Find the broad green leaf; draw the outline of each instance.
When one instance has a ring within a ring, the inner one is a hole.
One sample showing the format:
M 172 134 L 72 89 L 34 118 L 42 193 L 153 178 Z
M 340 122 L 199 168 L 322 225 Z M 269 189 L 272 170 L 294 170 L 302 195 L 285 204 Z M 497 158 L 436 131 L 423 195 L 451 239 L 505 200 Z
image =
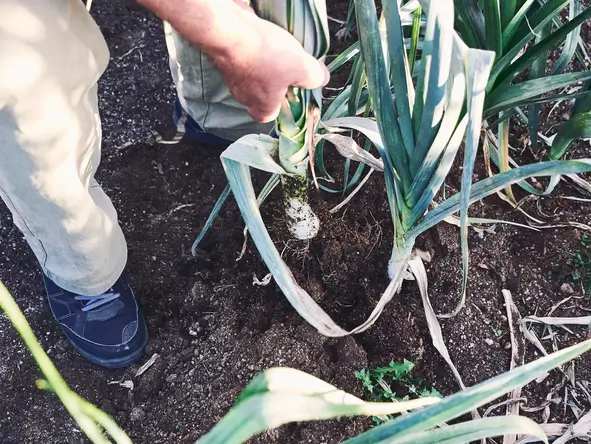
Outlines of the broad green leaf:
M 355 0 L 355 6 L 359 31 L 361 47 L 364 56 L 369 93 L 378 125 L 384 145 L 385 157 L 383 161 L 395 170 L 391 173 L 400 178 L 402 190 L 406 190 L 410 186 L 411 180 L 408 160 L 396 114 L 390 91 L 390 84 L 384 56 L 374 0 Z
M 439 0 L 429 4 L 427 27 L 424 38 L 421 69 L 419 76 L 415 101 L 415 111 L 413 115 L 414 122 L 420 122 L 414 127 L 417 131 L 415 148 L 410 163 L 413 176 L 417 173 L 435 138 L 439 129 L 443 115 L 454 42 L 454 11 L 453 0 Z M 417 112 L 416 104 L 422 101 L 421 112 Z
M 572 114 L 587 112 L 591 111 L 591 80 L 586 81 L 580 91 L 584 93 L 581 97 L 577 98 L 573 107 Z
M 356 0 L 357 21 L 361 42 L 362 53 L 366 64 L 366 73 L 368 77 L 368 88 L 371 102 L 381 136 L 384 141 L 383 150 L 380 154 L 385 165 L 386 190 L 393 220 L 394 232 L 400 234 L 401 224 L 400 220 L 408 210 L 404 204 L 403 195 L 410 185 L 411 181 L 409 160 L 404 146 L 397 116 L 391 96 L 388 73 L 384 56 L 384 49 L 382 43 L 382 37 L 377 19 L 374 0 Z
M 519 73 L 523 71 L 524 67 L 517 69 L 512 69 L 522 60 L 523 56 L 515 60 L 523 49 L 541 30 L 546 25 L 551 22 L 558 12 L 566 5 L 569 0 L 550 0 L 530 19 L 526 19 L 521 23 L 520 28 L 512 42 L 504 45 L 504 50 L 503 57 L 497 60 L 491 74 L 491 78 L 487 91 L 490 92 L 495 87 L 507 79 L 508 71 L 504 72 L 505 68 L 513 73 Z M 531 56 L 536 55 L 528 62 L 530 65 L 537 56 L 538 52 L 534 54 L 530 53 Z M 539 16 L 539 20 L 533 20 Z
M 511 42 L 519 28 L 519 25 L 526 19 L 526 15 L 535 0 L 526 0 L 510 21 L 504 28 L 502 37 L 503 41 L 503 53 L 507 52 L 509 48 L 508 46 Z
M 446 147 L 438 166 L 429 182 L 427 187 L 413 208 L 411 214 L 405 221 L 406 227 L 410 229 L 415 226 L 425 213 L 433 201 L 434 197 L 441 188 L 453 164 L 455 158 L 464 138 L 468 122 L 467 114 L 459 123 L 455 131 Z
M 467 84 L 467 111 L 469 118 L 467 127 L 460 197 L 460 233 L 462 257 L 462 295 L 458 304 L 452 315 L 457 314 L 464 305 L 467 285 L 469 261 L 468 240 L 468 214 L 475 161 L 480 138 L 486 86 L 495 56 L 493 52 L 468 49 L 465 53 L 466 60 L 465 64 Z
M 422 7 L 419 6 L 413 13 L 413 20 L 411 36 L 411 42 L 408 59 L 409 59 L 409 72 L 411 75 L 414 73 L 416 58 L 417 60 L 417 53 L 419 45 L 422 17 Z
M 284 168 L 279 164 L 278 160 L 279 142 L 277 139 L 265 134 L 261 134 L 257 135 L 251 134 L 242 137 L 232 144 L 223 152 L 222 156 L 264 171 L 276 174 L 287 174 Z
M 573 84 L 591 79 L 591 71 L 584 71 L 586 72 L 569 73 L 525 81 L 515 85 L 508 85 L 500 88 L 487 96 L 485 103 L 485 117 L 519 106 L 524 103 L 529 99 L 535 99 L 557 89 L 566 87 Z
M 395 98 L 396 96 L 395 105 L 397 110 L 401 134 L 406 152 L 410 159 L 414 155 L 415 141 L 412 124 L 411 115 L 411 110 L 414 99 L 414 90 L 410 73 L 411 73 L 406 55 L 406 50 L 404 44 L 404 37 L 398 1 L 383 2 L 383 16 L 385 17 L 387 37 L 387 44 L 389 56 L 390 78 L 390 82 L 393 87 Z
M 502 31 L 503 27 L 501 17 L 501 5 L 500 0 L 486 0 L 483 4 L 483 10 L 485 22 L 485 28 L 486 32 L 485 39 L 485 49 L 495 52 L 499 60 L 503 54 L 502 35 Z M 504 0 L 503 5 L 508 2 L 510 3 L 516 0 Z
M 567 174 L 575 174 L 591 172 L 591 160 L 587 159 L 582 160 L 562 161 L 551 161 L 522 166 L 480 181 L 473 185 L 470 197 L 470 202 L 472 203 L 514 184 L 531 177 L 551 176 Z M 410 238 L 415 238 L 421 233 L 432 227 L 449 216 L 460 210 L 460 194 L 458 193 L 443 202 L 430 212 L 411 230 L 406 234 Z
M 455 9 L 460 27 L 462 37 L 468 46 L 475 48 L 485 48 L 486 35 L 484 17 L 479 5 L 479 2 L 471 0 L 454 0 Z
M 506 29 L 512 19 L 515 15 L 517 11 L 517 0 L 503 0 L 500 5 L 501 15 L 502 29 Z
M 525 37 L 529 42 L 538 32 L 539 27 L 547 24 L 549 20 L 553 21 L 558 15 L 568 4 L 569 0 L 545 0 L 539 1 L 533 3 L 540 3 L 539 7 L 530 9 L 527 5 L 527 0 L 516 15 L 519 19 L 518 28 L 515 32 L 512 40 L 507 40 L 505 46 L 512 48 L 518 46 L 520 50 L 525 46 L 523 43 Z M 522 15 L 523 8 L 527 6 L 528 13 Z
M 543 429 L 533 421 L 527 418 L 516 416 L 508 416 L 504 417 L 495 417 L 473 420 L 462 423 L 436 429 L 407 434 L 400 434 L 400 437 L 389 438 L 377 442 L 377 444 L 453 444 L 477 442 L 483 439 L 512 433 L 516 434 L 536 437 L 542 442 L 547 443 L 548 441 Z M 344 441 L 345 444 L 350 441 Z
M 417 218 L 423 215 L 426 208 L 416 204 L 429 185 L 444 153 L 456 129 L 464 111 L 465 100 L 466 96 L 465 51 L 466 46 L 457 36 L 454 40 L 450 73 L 447 88 L 448 89 L 445 106 L 446 110 L 437 135 L 426 154 L 419 170 L 415 176 L 410 190 L 405 199 L 416 214 Z
M 512 63 L 508 64 L 512 60 L 505 60 L 507 56 L 504 56 L 502 60 L 494 67 L 491 77 L 495 82 L 495 87 L 505 84 L 512 81 L 514 77 L 530 66 L 537 59 L 543 56 L 544 53 L 555 45 L 565 40 L 567 36 L 591 17 L 591 8 L 588 8 L 556 31 L 529 49 L 520 57 Z M 536 32 L 540 32 L 544 25 L 548 23 L 545 19 L 543 24 L 536 28 Z M 503 60 L 509 65 L 503 68 Z M 498 77 L 495 75 L 500 70 Z
M 581 26 L 577 26 L 567 37 L 560 56 L 551 72 L 552 75 L 562 73 L 572 59 L 577 49 L 581 31 Z M 570 0 L 569 15 L 569 20 L 571 20 L 582 12 L 583 10 L 580 0 Z
M 355 42 L 355 43 L 345 50 L 337 55 L 337 56 L 331 63 L 327 65 L 327 69 L 332 73 L 336 71 L 344 65 L 357 57 L 360 51 L 360 46 L 359 42 Z
M 352 116 L 356 115 L 360 103 L 361 95 L 367 80 L 365 73 L 365 67 L 363 58 L 360 57 L 355 60 L 352 71 L 352 81 L 350 86 L 351 90 L 348 105 L 348 115 Z
M 557 135 L 552 144 L 548 157 L 552 160 L 560 159 L 565 153 L 574 141 L 579 138 L 591 138 L 591 112 L 583 112 L 585 113 L 576 114 L 561 126 Z
M 539 114 L 540 108 L 540 103 L 535 103 L 529 106 L 528 115 L 528 119 L 531 147 L 534 152 L 538 151 Z M 535 60 L 531 68 L 529 79 L 543 78 L 546 74 L 546 70 L 549 54 L 549 49 L 541 53 L 539 58 Z M 536 37 L 536 41 L 538 43 L 549 35 L 552 30 L 552 23 L 547 24 L 549 25 L 544 26 L 540 32 Z
M 552 160 L 556 160 L 562 157 L 566 152 L 574 140 L 578 138 L 589 138 L 591 131 L 591 91 L 591 80 L 587 80 L 581 89 L 581 96 L 576 100 L 569 120 L 561 125 L 557 134 L 552 143 L 548 157 Z
M 584 92 L 578 91 L 580 92 L 571 93 L 567 92 L 550 94 L 539 96 L 541 95 L 530 97 L 520 100 L 519 99 L 511 103 L 508 109 L 505 104 L 501 111 L 504 113 L 510 113 L 514 110 L 519 108 L 531 104 L 536 103 L 543 104 L 541 103 L 561 102 L 575 100 L 584 96 L 588 93 Z M 485 116 L 489 116 L 489 111 L 485 108 Z

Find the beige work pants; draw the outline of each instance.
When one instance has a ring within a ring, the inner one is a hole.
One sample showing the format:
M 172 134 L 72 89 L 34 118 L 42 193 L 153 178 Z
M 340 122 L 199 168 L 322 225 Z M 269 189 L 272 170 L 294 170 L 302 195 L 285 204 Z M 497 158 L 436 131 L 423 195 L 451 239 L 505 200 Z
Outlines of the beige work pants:
M 23 233 L 45 273 L 63 288 L 84 295 L 95 295 L 106 291 L 121 275 L 127 261 L 127 247 L 114 207 L 94 178 L 100 160 L 101 128 L 97 97 L 97 82 L 108 64 L 109 52 L 101 32 L 80 0 L 0 0 L 0 195 L 12 213 L 14 222 Z M 248 117 L 246 111 L 230 96 L 225 86 L 206 58 L 170 29 L 167 34 L 172 71 L 185 111 L 206 129 L 221 137 L 235 139 L 246 133 L 265 131 Z M 0 245 L 7 239 L 0 239 Z

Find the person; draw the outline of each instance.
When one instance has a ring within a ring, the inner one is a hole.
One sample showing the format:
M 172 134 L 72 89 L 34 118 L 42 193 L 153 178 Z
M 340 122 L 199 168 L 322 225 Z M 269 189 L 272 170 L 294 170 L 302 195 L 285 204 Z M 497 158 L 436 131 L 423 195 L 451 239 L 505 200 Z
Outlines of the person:
M 94 178 L 100 161 L 101 129 L 97 96 L 97 82 L 109 63 L 109 52 L 103 37 L 81 0 L 0 0 L 0 194 L 36 257 L 42 270 L 50 309 L 71 344 L 89 361 L 108 368 L 128 366 L 140 358 L 148 342 L 148 333 L 132 289 L 121 277 L 127 261 L 126 243 L 113 205 Z M 247 133 L 269 131 L 277 114 L 288 87 L 317 88 L 327 83 L 328 73 L 324 65 L 305 52 L 300 44 L 286 31 L 256 16 L 251 8 L 239 0 L 137 0 L 142 5 L 167 22 L 166 40 L 169 49 L 171 70 L 179 98 L 173 116 L 178 127 L 197 141 L 227 143 Z

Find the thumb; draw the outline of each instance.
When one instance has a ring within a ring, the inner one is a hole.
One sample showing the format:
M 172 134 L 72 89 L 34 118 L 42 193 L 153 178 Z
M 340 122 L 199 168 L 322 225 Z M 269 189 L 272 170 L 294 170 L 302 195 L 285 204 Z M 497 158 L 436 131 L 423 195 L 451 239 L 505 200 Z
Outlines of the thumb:
M 301 71 L 299 77 L 293 82 L 292 86 L 298 87 L 311 90 L 325 86 L 330 81 L 330 74 L 324 63 L 315 58 L 307 53 L 305 53 L 305 57 L 302 58 Z

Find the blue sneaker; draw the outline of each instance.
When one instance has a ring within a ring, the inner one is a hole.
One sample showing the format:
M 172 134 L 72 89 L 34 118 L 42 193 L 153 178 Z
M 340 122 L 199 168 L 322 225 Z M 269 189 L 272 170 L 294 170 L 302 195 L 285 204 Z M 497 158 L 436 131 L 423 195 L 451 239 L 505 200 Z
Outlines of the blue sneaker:
M 224 139 L 204 131 L 200 126 L 182 107 L 178 98 L 178 96 L 175 101 L 173 113 L 173 123 L 178 128 L 179 120 L 184 119 L 184 124 L 185 132 L 181 135 L 194 142 L 219 146 L 221 145 L 228 146 L 233 142 L 229 140 Z
M 104 294 L 96 296 L 83 296 L 72 293 L 57 286 L 54 282 L 44 275 L 44 281 L 50 307 L 53 315 L 60 325 L 68 339 L 80 354 L 93 363 L 108 368 L 116 368 L 128 366 L 136 361 L 141 357 L 148 342 L 148 335 L 145 322 L 140 312 L 131 287 L 121 278 Z

